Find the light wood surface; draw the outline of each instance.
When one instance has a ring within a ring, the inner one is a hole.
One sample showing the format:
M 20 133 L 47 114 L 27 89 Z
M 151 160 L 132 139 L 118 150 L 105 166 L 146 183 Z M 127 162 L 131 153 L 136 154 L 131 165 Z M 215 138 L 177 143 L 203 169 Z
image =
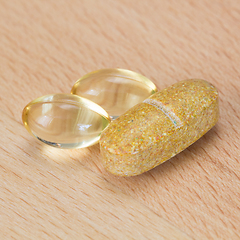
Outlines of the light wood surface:
M 240 2 L 236 0 L 196 1 L 191 0 L 175 1 L 151 0 L 147 1 L 131 0 L 79 0 L 60 1 L 48 0 L 24 0 L 14 1 L 0 0 L 0 116 L 0 239 L 240 239 L 240 92 Z M 98 145 L 84 149 L 74 150 L 60 150 L 45 146 L 28 134 L 21 122 L 21 111 L 28 102 L 42 95 L 61 92 L 69 93 L 76 80 L 90 71 L 112 67 L 118 67 L 132 70 L 147 76 L 161 89 L 181 80 L 191 78 L 200 78 L 208 80 L 218 88 L 220 96 L 220 119 L 216 126 L 207 134 L 186 150 L 157 168 L 136 177 L 125 178 L 112 176 L 103 169 L 100 162 L 101 158 Z

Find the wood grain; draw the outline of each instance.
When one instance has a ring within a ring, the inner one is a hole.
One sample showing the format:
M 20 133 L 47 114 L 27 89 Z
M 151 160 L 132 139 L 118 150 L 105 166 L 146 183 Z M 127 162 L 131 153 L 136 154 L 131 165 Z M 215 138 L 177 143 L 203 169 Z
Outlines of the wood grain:
M 148 1 L 126 0 L 111 1 L 83 0 L 56 1 L 52 0 L 32 1 L 21 0 L 16 2 L 12 1 L 0 1 L 0 84 L 0 115 L 0 175 L 1 179 L 0 206 L 0 239 L 179 239 L 240 239 L 240 151 L 239 147 L 240 123 L 240 72 L 239 68 L 240 56 L 240 2 L 234 0 L 218 1 L 174 1 L 152 0 Z M 200 78 L 208 80 L 218 88 L 220 95 L 220 119 L 217 125 L 201 139 L 183 152 L 155 169 L 139 176 L 128 178 L 115 177 L 105 171 L 100 164 L 100 154 L 98 145 L 86 149 L 72 150 L 59 150 L 44 146 L 28 134 L 21 122 L 21 111 L 28 102 L 42 95 L 60 92 L 70 92 L 72 86 L 77 79 L 90 71 L 111 67 L 119 67 L 136 71 L 150 78 L 161 89 L 181 80 L 191 78 Z
M 5 126 L 0 130 L 2 137 L 0 141 L 1 146 L 7 145 L 9 147 L 1 147 L 1 162 L 0 169 L 2 179 L 0 201 L 1 225 L 1 238 L 45 239 L 130 239 L 133 237 L 139 239 L 192 239 L 162 218 L 145 206 L 123 192 L 111 183 L 105 180 L 80 163 L 69 157 L 66 151 L 61 151 L 53 149 L 44 151 L 38 143 L 31 144 L 24 136 L 25 132 L 21 125 L 14 120 L 2 113 L 1 123 Z M 18 138 L 15 140 L 15 131 L 18 131 Z M 171 237 L 168 232 L 172 232 Z M 4 122 L 8 123 L 6 126 Z

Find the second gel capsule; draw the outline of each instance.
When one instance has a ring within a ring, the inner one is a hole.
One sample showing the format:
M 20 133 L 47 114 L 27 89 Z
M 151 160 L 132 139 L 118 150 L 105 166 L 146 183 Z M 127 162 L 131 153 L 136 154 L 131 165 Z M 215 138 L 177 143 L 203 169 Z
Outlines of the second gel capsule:
M 100 69 L 102 70 L 95 71 L 85 75 L 75 83 L 72 89 L 71 93 L 75 94 L 88 99 L 96 103 L 106 110 L 112 119 L 115 119 L 121 115 L 129 109 L 135 105 L 141 102 L 157 91 L 156 86 L 147 78 L 137 73 L 133 72 L 129 70 L 119 69 Z

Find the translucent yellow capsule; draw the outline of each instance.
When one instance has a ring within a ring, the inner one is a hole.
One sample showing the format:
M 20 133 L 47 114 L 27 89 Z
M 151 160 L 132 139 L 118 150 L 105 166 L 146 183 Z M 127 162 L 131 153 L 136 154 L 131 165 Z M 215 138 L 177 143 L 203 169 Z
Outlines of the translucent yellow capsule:
M 135 105 L 141 102 L 157 91 L 156 86 L 147 78 L 137 73 L 128 70 L 120 69 L 104 69 L 92 72 L 84 76 L 75 83 L 72 89 L 71 93 L 84 97 L 96 103 L 108 112 L 112 119 L 115 119 L 122 114 Z
M 156 93 L 141 103 L 135 106 L 110 124 L 108 128 L 102 134 L 100 140 L 100 147 L 103 158 L 103 164 L 108 171 L 116 175 L 125 176 L 131 176 L 140 174 L 151 169 L 164 162 L 178 153 L 182 151 L 196 141 L 215 125 L 219 116 L 218 93 L 215 87 L 206 81 L 193 79 L 179 82 L 163 90 Z
M 36 138 L 49 145 L 60 148 L 81 148 L 90 146 L 98 142 L 102 131 L 106 128 L 110 121 L 110 118 L 106 111 L 96 104 L 87 99 L 71 94 L 51 94 L 53 95 L 48 95 L 38 98 L 31 102 L 24 108 L 22 116 L 23 122 L 27 130 L 36 137 Z

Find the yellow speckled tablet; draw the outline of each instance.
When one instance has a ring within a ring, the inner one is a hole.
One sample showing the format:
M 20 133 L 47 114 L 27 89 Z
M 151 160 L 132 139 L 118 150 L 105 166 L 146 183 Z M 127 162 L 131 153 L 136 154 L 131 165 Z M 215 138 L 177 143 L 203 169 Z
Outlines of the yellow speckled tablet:
M 219 117 L 218 94 L 217 89 L 212 85 L 206 81 L 202 80 L 193 79 L 179 82 L 161 91 L 154 94 L 143 102 L 137 105 L 132 108 L 109 125 L 107 129 L 103 131 L 100 140 L 100 146 L 104 167 L 110 172 L 116 175 L 123 176 L 132 176 L 140 174 L 149 170 L 164 162 L 185 149 L 201 137 L 215 125 Z

